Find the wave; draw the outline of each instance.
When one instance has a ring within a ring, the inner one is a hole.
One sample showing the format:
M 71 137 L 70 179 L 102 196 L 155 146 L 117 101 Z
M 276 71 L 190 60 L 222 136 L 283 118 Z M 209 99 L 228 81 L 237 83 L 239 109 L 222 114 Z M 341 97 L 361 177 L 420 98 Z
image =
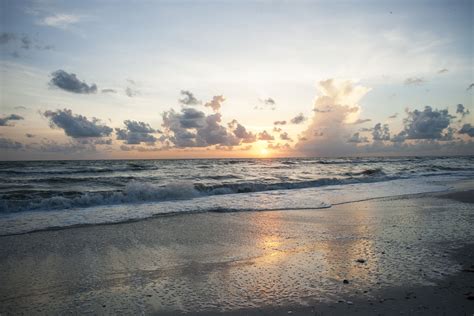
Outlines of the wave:
M 125 204 L 168 201 L 173 200 L 184 200 L 207 196 L 230 194 L 261 192 L 270 191 L 300 189 L 345 184 L 364 183 L 393 180 L 395 177 L 373 177 L 355 178 L 351 177 L 343 179 L 331 178 L 294 182 L 261 183 L 257 182 L 226 183 L 211 185 L 206 185 L 199 183 L 194 184 L 190 182 L 178 182 L 160 186 L 152 183 L 135 181 L 131 181 L 125 185 L 124 189 L 119 191 L 100 191 L 90 192 L 66 191 L 62 192 L 42 190 L 31 191 L 25 190 L 9 192 L 9 198 L 3 196 L 0 202 L 0 212 L 15 212 L 35 210 L 52 210 L 89 207 L 101 205 Z

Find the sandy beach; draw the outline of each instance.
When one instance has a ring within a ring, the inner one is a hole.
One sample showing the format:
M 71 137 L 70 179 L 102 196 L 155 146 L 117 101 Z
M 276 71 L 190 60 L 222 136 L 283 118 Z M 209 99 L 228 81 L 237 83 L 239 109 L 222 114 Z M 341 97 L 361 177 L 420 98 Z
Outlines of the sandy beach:
M 159 217 L 124 224 L 89 226 L 0 237 L 0 315 L 18 314 L 171 314 L 288 315 L 332 315 L 336 314 L 429 315 L 471 315 L 474 311 L 474 215 L 472 182 L 465 182 L 449 193 L 436 193 L 377 199 L 337 205 L 327 209 L 222 213 L 217 212 Z

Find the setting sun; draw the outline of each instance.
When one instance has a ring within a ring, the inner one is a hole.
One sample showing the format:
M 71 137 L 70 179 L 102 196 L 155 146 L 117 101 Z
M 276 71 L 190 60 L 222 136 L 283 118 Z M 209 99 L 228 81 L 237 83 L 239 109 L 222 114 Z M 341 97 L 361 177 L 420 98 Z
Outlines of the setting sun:
M 260 156 L 266 156 L 270 153 L 269 152 L 266 148 L 262 148 L 261 150 L 260 148 Z

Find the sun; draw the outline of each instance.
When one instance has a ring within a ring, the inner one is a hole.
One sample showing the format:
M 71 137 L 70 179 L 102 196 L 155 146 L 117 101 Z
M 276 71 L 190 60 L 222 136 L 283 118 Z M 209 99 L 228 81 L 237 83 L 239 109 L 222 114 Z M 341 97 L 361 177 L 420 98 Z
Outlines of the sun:
M 261 148 L 260 151 L 260 155 L 262 156 L 266 156 L 270 153 L 269 152 L 266 148 Z

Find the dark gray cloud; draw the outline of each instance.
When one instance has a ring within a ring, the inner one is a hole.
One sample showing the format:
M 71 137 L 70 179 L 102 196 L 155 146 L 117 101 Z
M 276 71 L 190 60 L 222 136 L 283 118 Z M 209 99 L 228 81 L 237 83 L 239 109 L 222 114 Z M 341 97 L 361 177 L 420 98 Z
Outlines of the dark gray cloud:
M 387 124 L 381 125 L 381 123 L 377 123 L 374 127 L 372 131 L 372 136 L 374 141 L 386 141 L 390 140 L 390 134 L 389 127 Z
M 80 81 L 74 73 L 68 73 L 63 70 L 57 70 L 51 74 L 52 78 L 50 81 L 50 85 L 55 86 L 63 90 L 74 93 L 83 94 L 89 94 L 97 92 L 97 88 L 96 84 L 89 85 L 83 81 Z
M 195 105 L 200 104 L 200 101 L 195 97 L 193 93 L 187 90 L 181 90 L 180 93 L 183 97 L 182 99 L 179 99 L 179 102 L 184 105 Z
M 14 124 L 11 124 L 10 121 L 16 121 L 25 119 L 21 116 L 16 114 L 10 114 L 10 115 L 2 117 L 0 117 L 0 126 L 14 126 Z
M 119 140 L 124 140 L 126 144 L 138 144 L 142 143 L 153 144 L 158 140 L 153 134 L 159 132 L 151 127 L 149 124 L 142 122 L 129 120 L 125 120 L 124 123 L 126 127 L 125 129 L 115 128 L 118 141 Z
M 286 125 L 287 123 L 287 121 L 285 120 L 281 120 L 283 121 L 274 121 L 274 123 L 272 124 L 277 125 Z
M 36 135 L 30 133 L 26 133 L 25 136 L 29 138 L 34 138 Z
M 359 132 L 355 132 L 347 141 L 349 143 L 366 143 L 368 142 L 368 138 L 364 136 L 361 136 Z
M 246 129 L 243 125 L 239 123 L 235 119 L 229 123 L 229 127 L 233 133 L 237 138 L 241 139 L 242 143 L 252 143 L 256 141 L 256 135 L 246 130 Z
M 97 150 L 93 143 L 85 142 L 78 141 L 74 140 L 67 143 L 59 143 L 53 140 L 43 140 L 38 145 L 38 143 L 27 145 L 27 149 L 41 152 L 52 153 L 66 153 L 71 154 L 69 153 L 90 152 L 96 152 Z
M 16 150 L 21 149 L 25 146 L 23 144 L 13 140 L 6 138 L 0 138 L 0 149 L 5 150 Z
M 462 118 L 471 113 L 470 112 L 469 110 L 465 108 L 463 104 L 457 104 L 456 113 L 461 115 Z
M 215 112 L 219 112 L 223 102 L 225 101 L 225 98 L 221 95 L 217 95 L 219 96 L 214 96 L 212 100 L 211 101 L 204 104 L 205 107 L 210 107 Z
M 191 108 L 183 108 L 180 113 L 173 110 L 163 113 L 163 126 L 165 130 L 166 137 L 164 139 L 168 140 L 173 143 L 176 147 L 182 148 L 187 147 L 205 147 L 213 145 L 226 146 L 236 146 L 243 142 L 253 142 L 255 136 L 247 131 L 244 127 L 235 120 L 229 123 L 229 129 L 222 125 L 220 112 L 206 116 L 204 112 Z
M 299 114 L 295 117 L 290 120 L 291 123 L 294 124 L 299 124 L 304 122 L 307 118 L 301 113 Z
M 445 73 L 449 71 L 447 68 L 443 68 L 439 70 L 436 72 L 439 74 Z
M 464 124 L 460 130 L 457 132 L 460 134 L 466 134 L 470 136 L 470 137 L 474 137 L 474 127 L 470 124 Z
M 30 49 L 32 45 L 32 41 L 31 40 L 28 36 L 24 35 L 23 35 L 20 40 L 21 44 L 21 48 L 26 49 Z
M 404 129 L 403 131 L 407 139 L 439 139 L 443 137 L 442 131 L 447 128 L 454 117 L 449 114 L 448 110 L 433 110 L 430 106 L 426 106 L 423 111 L 415 110 L 411 112 L 407 110 L 407 118 L 404 119 Z
M 468 91 L 474 88 L 474 83 L 471 83 L 467 88 L 466 90 Z
M 14 109 L 19 110 L 25 110 L 28 109 L 24 106 L 15 106 Z
M 101 92 L 104 93 L 116 93 L 118 92 L 114 89 L 106 88 L 108 89 L 102 89 Z
M 74 138 L 97 137 L 109 136 L 112 132 L 112 128 L 102 124 L 100 120 L 96 118 L 88 119 L 84 116 L 72 113 L 71 109 L 65 109 L 61 110 L 53 111 L 48 110 L 43 113 L 44 116 L 49 119 L 51 128 L 60 128 L 64 130 L 67 135 Z
M 420 85 L 425 83 L 426 82 L 424 78 L 418 77 L 409 77 L 411 78 L 407 78 L 404 82 L 405 85 Z
M 398 114 L 399 113 L 395 113 L 387 118 L 392 119 L 393 119 L 397 118 Z
M 368 122 L 372 121 L 370 120 L 372 119 L 359 119 L 357 120 L 351 124 L 355 125 L 362 124 Z
M 259 133 L 258 136 L 258 140 L 263 140 L 270 141 L 275 139 L 274 136 L 270 135 L 265 129 L 264 131 Z

